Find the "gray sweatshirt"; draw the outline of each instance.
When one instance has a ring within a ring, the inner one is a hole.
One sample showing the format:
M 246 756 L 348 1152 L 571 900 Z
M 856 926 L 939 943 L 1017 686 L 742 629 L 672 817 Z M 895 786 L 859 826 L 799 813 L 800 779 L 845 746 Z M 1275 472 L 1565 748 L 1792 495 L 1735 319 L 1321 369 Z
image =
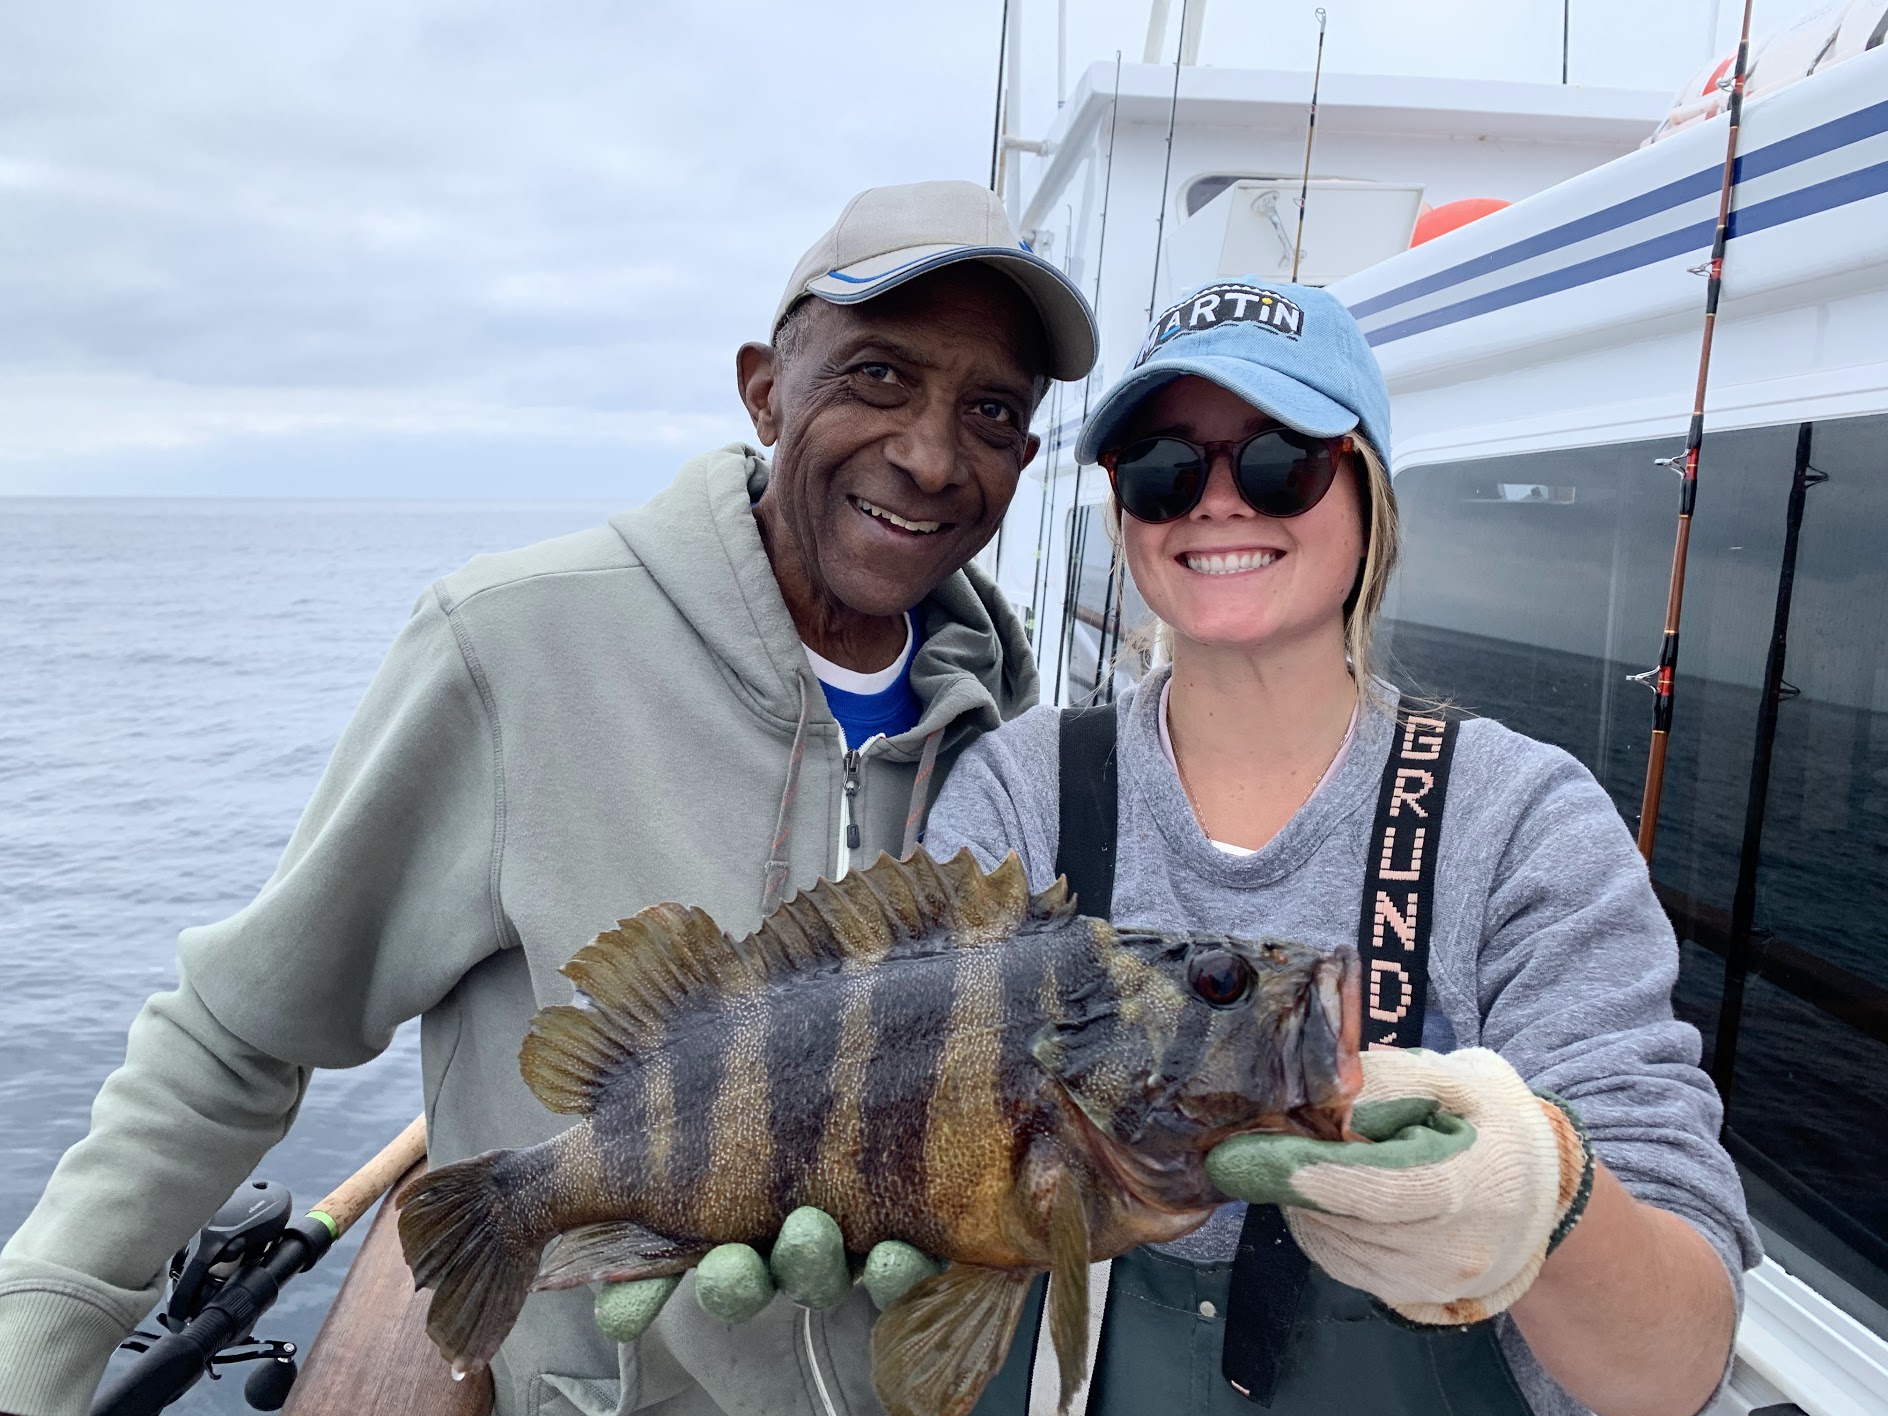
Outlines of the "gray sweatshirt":
M 1532 1085 L 1569 1099 L 1588 1127 L 1597 1153 L 1635 1196 L 1690 1221 L 1719 1252 L 1741 1294 L 1741 1272 L 1761 1257 L 1733 1165 L 1717 1141 L 1722 1108 L 1702 1071 L 1696 1030 L 1674 1019 L 1669 1001 L 1679 962 L 1675 940 L 1630 836 L 1605 791 L 1572 756 L 1481 718 L 1460 725 L 1436 877 L 1425 1043 L 1485 1047 L 1499 1051 Z M 1161 672 L 1118 701 L 1119 839 L 1112 918 L 1158 929 L 1282 936 L 1336 948 L 1356 941 L 1366 845 L 1394 724 L 1380 709 L 1360 711 L 1354 743 L 1335 773 L 1271 842 L 1251 857 L 1230 857 L 1204 838 L 1160 740 Z M 1058 842 L 1058 715 L 1041 707 L 979 741 L 962 757 L 932 811 L 926 847 L 941 857 L 968 845 L 987 868 L 1017 850 L 1037 890 L 1052 882 Z M 1584 1409 L 1546 1375 L 1505 1317 L 1501 1341 L 1524 1392 L 1541 1416 L 1569 1416 Z M 1239 1216 L 1222 1211 L 1187 1251 L 1199 1259 L 1231 1259 Z
M 102 1088 L 89 1135 L 62 1158 L 41 1201 L 0 1255 L 0 1410 L 28 1416 L 83 1416 L 111 1348 L 154 1302 L 163 1265 L 290 1126 L 312 1068 L 357 1066 L 384 1049 L 401 1021 L 421 1015 L 424 1093 L 434 1163 L 548 1139 L 569 1124 L 533 1098 L 519 1077 L 518 1049 L 534 1010 L 572 997 L 558 966 L 614 920 L 665 899 L 699 904 L 738 936 L 759 923 L 764 895 L 843 868 L 847 756 L 764 554 L 750 507 L 767 474 L 758 452 L 737 445 L 689 462 L 670 490 L 603 528 L 471 563 L 424 594 L 344 735 L 274 877 L 239 915 L 181 936 L 178 989 L 150 1000 L 131 1029 L 125 1063 Z M 819 1315 L 780 1302 L 740 1329 L 709 1319 L 684 1291 L 640 1344 L 619 1350 L 596 1333 L 588 1290 L 533 1295 L 494 1365 L 498 1416 L 600 1416 L 658 1405 L 666 1413 L 758 1412 L 826 1416 L 879 1411 L 869 1385 L 870 1302 L 863 1293 Z M 1037 680 L 1021 624 L 985 579 L 960 572 L 924 601 L 911 677 L 924 714 L 913 732 L 857 746 L 858 865 L 902 847 L 929 790 L 919 779 L 928 743 L 940 774 L 967 742 L 1035 701 Z

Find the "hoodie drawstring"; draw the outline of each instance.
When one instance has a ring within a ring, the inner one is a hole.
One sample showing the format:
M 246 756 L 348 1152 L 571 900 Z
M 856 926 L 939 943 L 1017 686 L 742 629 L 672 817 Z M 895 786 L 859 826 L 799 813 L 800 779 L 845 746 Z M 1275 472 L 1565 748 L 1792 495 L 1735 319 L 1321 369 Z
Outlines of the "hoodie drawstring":
M 933 773 L 944 729 L 938 728 L 928 735 L 925 740 L 913 786 L 900 855 L 900 859 L 908 859 L 918 846 L 928 808 L 928 784 Z
M 808 736 L 811 704 L 805 674 L 795 676 L 799 691 L 799 715 L 788 763 L 787 772 L 761 895 L 760 915 L 763 920 L 772 914 L 782 901 L 790 872 L 791 808 L 796 795 Z

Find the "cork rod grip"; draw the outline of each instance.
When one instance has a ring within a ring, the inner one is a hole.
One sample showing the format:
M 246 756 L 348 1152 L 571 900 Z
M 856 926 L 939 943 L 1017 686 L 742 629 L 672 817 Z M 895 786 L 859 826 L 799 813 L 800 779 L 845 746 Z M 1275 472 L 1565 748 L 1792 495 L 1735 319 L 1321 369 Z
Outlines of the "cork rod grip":
M 424 1115 L 415 1118 L 403 1131 L 364 1166 L 313 1207 L 313 1212 L 327 1216 L 338 1239 L 416 1164 L 424 1160 L 426 1153 L 426 1128 Z

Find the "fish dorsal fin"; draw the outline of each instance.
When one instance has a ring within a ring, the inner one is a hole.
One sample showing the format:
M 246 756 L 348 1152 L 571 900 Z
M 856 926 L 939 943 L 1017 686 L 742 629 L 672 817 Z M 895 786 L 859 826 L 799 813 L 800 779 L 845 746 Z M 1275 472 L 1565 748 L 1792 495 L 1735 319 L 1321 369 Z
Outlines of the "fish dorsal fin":
M 536 1015 L 521 1051 L 522 1074 L 542 1102 L 561 1113 L 587 1114 L 598 1086 L 630 1057 L 659 1047 L 675 1014 L 708 998 L 729 998 L 758 988 L 771 979 L 822 965 L 868 964 L 909 947 L 975 947 L 1011 936 L 1027 920 L 1057 920 L 1072 912 L 1063 881 L 1032 898 L 1020 860 L 1013 854 L 987 874 L 967 848 L 946 863 L 935 862 L 921 849 L 902 862 L 882 854 L 874 864 L 836 881 L 823 880 L 785 902 L 753 934 L 734 942 L 704 911 L 668 902 L 651 907 L 597 937 L 562 968 L 580 994 L 576 1004 L 547 1007 Z
M 1059 876 L 1049 886 L 1032 898 L 1030 905 L 1030 914 L 1032 918 L 1053 922 L 1070 918 L 1078 914 L 1078 901 L 1072 898 L 1067 876 Z
M 872 962 L 918 943 L 974 947 L 1013 935 L 1026 920 L 1056 918 L 1055 886 L 1038 897 L 1030 896 L 1022 863 L 1013 852 L 994 870 L 986 874 L 967 847 L 947 862 L 936 862 L 921 848 L 901 862 L 884 853 L 870 866 L 833 881 L 823 879 L 785 902 L 742 946 L 755 952 L 766 970 L 800 968 L 809 957 Z
M 589 1113 L 596 1089 L 629 1057 L 660 1045 L 672 1015 L 708 987 L 724 994 L 741 991 L 745 981 L 737 948 L 703 910 L 665 902 L 649 908 L 599 935 L 561 968 L 577 989 L 577 1003 L 543 1008 L 535 1015 L 520 1052 L 521 1073 L 537 1097 L 554 1111 L 573 1114 Z

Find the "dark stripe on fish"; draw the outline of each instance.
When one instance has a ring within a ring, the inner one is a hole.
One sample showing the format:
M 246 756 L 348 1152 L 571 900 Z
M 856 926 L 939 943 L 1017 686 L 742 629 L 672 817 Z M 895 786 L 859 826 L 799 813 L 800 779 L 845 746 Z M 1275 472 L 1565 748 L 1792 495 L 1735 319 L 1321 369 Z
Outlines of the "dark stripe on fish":
M 1162 1061 L 1162 1069 L 1170 1087 L 1185 1082 L 1199 1071 L 1212 1035 L 1213 1009 L 1191 998 L 1184 1000 L 1179 1012 L 1174 1037 Z
M 871 1139 L 861 1158 L 861 1173 L 874 1200 L 910 1205 L 926 1174 L 925 1151 L 931 1100 L 935 1090 L 956 991 L 956 957 L 944 953 L 902 977 L 900 969 L 880 969 L 873 979 L 869 1005 L 874 1048 L 865 1074 L 861 1110 L 863 1134 Z
M 769 1198 L 782 1212 L 789 1208 L 790 1194 L 812 1166 L 834 1105 L 834 1069 L 844 1024 L 844 1010 L 838 1004 L 837 990 L 808 990 L 797 995 L 784 995 L 778 1002 L 768 1038 L 768 1068 L 771 1079 L 768 1120 L 773 1143 Z
M 1070 968 L 1065 955 L 1058 961 L 1051 937 L 1046 934 L 1028 942 L 1027 946 L 1006 948 L 1001 954 L 1003 1022 L 999 1048 L 998 1076 L 1005 1087 L 1020 1089 L 1041 1071 L 1031 1051 L 1043 1026 L 1058 1019 L 1043 1012 L 1045 971 L 1061 973 Z M 1013 1155 L 1018 1162 L 1035 1137 L 1030 1129 L 1018 1126 L 1013 1136 Z M 1056 984 L 1066 987 L 1066 980 L 1057 977 Z
M 616 1142 L 612 1147 L 609 1167 L 611 1188 L 627 1194 L 637 1193 L 649 1184 L 649 1146 L 652 1139 L 652 1114 L 649 1102 L 650 1073 L 645 1069 L 641 1074 L 621 1073 L 614 1084 L 597 1092 L 597 1103 L 591 1117 L 594 1132 L 610 1137 Z
M 742 1104 L 741 1099 L 722 1096 L 725 1038 L 733 1020 L 728 1009 L 717 1008 L 705 1014 L 698 1012 L 679 1014 L 671 1021 L 663 1049 L 672 1060 L 672 1084 L 676 1115 L 667 1165 L 668 1180 L 678 1193 L 698 1204 L 705 1197 L 700 1185 L 713 1163 L 713 1127 L 709 1119 L 719 1107 Z

